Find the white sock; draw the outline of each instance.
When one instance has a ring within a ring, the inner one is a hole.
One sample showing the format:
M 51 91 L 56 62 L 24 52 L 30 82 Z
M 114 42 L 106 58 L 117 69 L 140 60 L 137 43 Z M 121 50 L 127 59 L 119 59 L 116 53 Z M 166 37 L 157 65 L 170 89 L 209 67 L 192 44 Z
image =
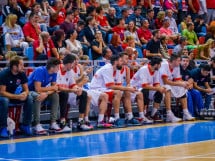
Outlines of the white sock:
M 172 111 L 171 110 L 167 110 L 167 115 L 172 113 Z
M 79 122 L 83 121 L 83 118 L 79 118 L 78 121 Z
M 102 122 L 104 118 L 104 114 L 99 114 L 98 118 L 98 122 Z
M 128 120 L 130 120 L 134 117 L 133 116 L 132 112 L 129 112 L 127 118 L 128 116 Z
M 89 122 L 89 117 L 87 116 L 85 116 L 84 120 L 87 122 Z
M 151 114 L 151 116 L 154 116 L 157 111 L 157 110 L 158 109 L 153 107 Z
M 115 120 L 119 119 L 120 117 L 119 118 L 119 113 L 115 113 L 114 116 L 115 116 Z
M 188 110 L 189 109 L 183 109 L 183 113 L 185 114 L 189 113 Z
M 147 112 L 146 108 L 144 111 L 144 114 L 148 113 Z
M 141 118 L 145 118 L 144 113 L 145 112 L 139 112 L 139 117 Z

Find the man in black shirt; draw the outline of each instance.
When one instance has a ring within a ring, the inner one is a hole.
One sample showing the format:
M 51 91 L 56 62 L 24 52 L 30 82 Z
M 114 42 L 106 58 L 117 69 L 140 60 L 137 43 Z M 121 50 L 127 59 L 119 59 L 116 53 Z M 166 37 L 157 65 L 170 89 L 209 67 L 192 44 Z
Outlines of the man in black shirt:
M 212 98 L 211 93 L 213 92 L 209 84 L 210 80 L 210 74 L 209 76 L 211 68 L 210 65 L 206 64 L 199 64 L 201 65 L 197 68 L 192 70 L 191 73 L 191 77 L 193 78 L 194 82 L 194 88 L 200 91 L 202 95 L 203 96 L 205 97 L 205 101 L 204 106 L 206 109 L 210 109 L 209 108 L 211 101 L 211 96 Z
M 146 57 L 149 58 L 156 56 L 161 57 L 162 57 L 161 53 L 160 52 L 160 39 L 159 41 L 160 37 L 160 32 L 159 30 L 155 30 L 152 32 L 153 38 L 147 43 L 146 48 Z
M 189 57 L 184 55 L 184 56 L 181 57 L 180 74 L 181 72 L 182 80 L 184 81 L 188 81 L 190 83 L 190 87 L 187 93 L 187 104 L 189 112 L 193 115 L 191 116 L 195 116 L 196 113 L 198 115 L 201 109 L 204 107 L 202 97 L 200 91 L 193 89 L 193 80 L 191 76 L 189 69 L 188 71 L 189 61 Z
M 22 58 L 18 56 L 14 56 L 10 61 L 9 68 L 5 69 L 4 70 L 0 72 L 0 137 L 8 137 L 7 126 L 7 122 L 8 108 L 9 104 L 24 104 L 23 109 L 23 123 L 21 127 L 20 128 L 26 135 L 30 135 L 32 134 L 30 126 L 32 117 L 32 106 L 33 100 L 29 93 L 27 82 L 28 81 L 27 77 L 23 71 L 24 71 L 24 64 Z

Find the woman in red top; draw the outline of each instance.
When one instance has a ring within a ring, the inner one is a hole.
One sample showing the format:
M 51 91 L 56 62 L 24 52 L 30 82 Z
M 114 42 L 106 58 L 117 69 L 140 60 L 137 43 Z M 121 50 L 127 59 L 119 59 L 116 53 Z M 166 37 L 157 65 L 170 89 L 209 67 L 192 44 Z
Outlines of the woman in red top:
M 156 29 L 160 29 L 162 27 L 164 18 L 165 18 L 165 12 L 163 11 L 159 11 L 157 15 L 157 18 L 155 20 Z
M 111 28 L 107 20 L 106 16 L 104 16 L 104 11 L 102 7 L 100 6 L 96 8 L 97 15 L 96 20 L 100 26 L 102 30 L 106 31 L 107 32 L 111 30 Z

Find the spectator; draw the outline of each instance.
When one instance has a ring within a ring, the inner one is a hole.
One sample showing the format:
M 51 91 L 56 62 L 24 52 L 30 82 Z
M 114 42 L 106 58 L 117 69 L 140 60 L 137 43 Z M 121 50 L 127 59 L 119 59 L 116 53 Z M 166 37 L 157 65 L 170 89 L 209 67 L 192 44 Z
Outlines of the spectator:
M 119 18 L 118 21 L 118 25 L 112 28 L 113 33 L 115 33 L 119 34 L 122 41 L 124 40 L 124 36 L 125 26 L 125 20 L 123 18 Z
M 24 25 L 23 30 L 24 35 L 27 42 L 32 43 L 35 41 L 39 40 L 39 34 L 41 33 L 40 26 L 38 24 L 38 15 L 36 15 L 36 14 L 32 12 L 29 16 L 29 22 L 28 22 Z
M 135 26 L 133 21 L 130 21 L 128 25 L 127 29 L 124 34 L 126 36 L 124 37 L 130 36 L 134 37 L 135 41 L 135 44 L 139 46 L 141 46 L 140 39 L 139 41 L 138 35 L 136 30 L 136 26 Z
M 174 34 L 170 28 L 169 29 L 170 25 L 169 19 L 167 19 L 165 18 L 163 22 L 163 25 L 160 29 L 160 34 L 163 35 L 167 36 L 168 40 L 168 48 L 169 48 L 173 49 L 175 45 L 175 43 L 176 42 L 173 42 L 177 40 L 179 35 L 178 34 Z
M 174 14 L 173 18 L 174 16 L 176 19 L 178 11 L 176 7 L 177 3 L 176 1 L 170 0 L 164 0 L 163 4 L 163 8 L 165 11 L 170 9 L 171 10 L 172 10 Z
M 191 22 L 187 24 L 187 29 L 184 29 L 182 33 L 183 36 L 187 38 L 188 44 L 189 46 L 190 44 L 193 48 L 196 44 L 197 46 L 199 43 L 197 36 L 194 30 L 194 24 Z
M 97 30 L 95 35 L 95 39 L 92 41 L 91 46 L 92 50 L 92 54 L 93 60 L 100 60 L 102 57 L 102 52 L 104 47 L 106 47 L 106 45 L 102 37 L 102 35 L 101 31 Z
M 155 30 L 152 32 L 153 38 L 149 41 L 148 42 L 146 46 L 146 57 L 151 58 L 149 57 L 159 56 L 157 57 L 162 57 L 161 53 L 160 52 L 160 32 L 159 30 Z
M 168 40 L 166 36 L 164 34 L 162 37 L 161 35 L 160 42 L 160 52 L 162 56 L 162 58 L 167 59 L 171 58 L 169 56 L 167 45 Z
M 16 25 L 17 20 L 17 16 L 14 14 L 9 14 L 6 19 L 5 23 L 3 25 L 3 34 L 5 34 L 5 44 L 8 51 L 11 51 L 11 48 L 18 47 L 22 49 L 23 49 L 23 54 L 21 55 L 25 54 L 26 47 L 27 48 L 29 47 L 28 43 L 23 40 L 25 40 L 24 35 L 22 31 L 22 29 L 17 23 Z
M 88 18 L 87 16 L 86 23 L 87 21 L 87 26 L 82 30 L 84 30 L 83 33 L 84 31 L 83 35 L 84 34 L 83 38 L 85 43 L 88 45 L 95 39 L 95 32 L 97 28 L 95 18 L 91 16 L 89 16 Z
M 101 30 L 104 31 L 105 35 L 107 35 L 105 34 L 111 30 L 111 28 L 107 19 L 105 15 L 104 17 L 104 11 L 102 7 L 100 6 L 96 8 L 97 16 L 96 15 L 96 20 L 98 24 L 99 25 Z
M 88 48 L 90 45 L 88 41 L 87 43 L 86 37 L 84 40 L 84 29 L 83 31 L 85 24 L 85 22 L 81 20 L 77 23 L 77 25 L 76 30 L 78 35 L 77 38 L 78 42 L 79 40 L 82 46 L 83 53 L 84 55 L 88 55 L 88 51 L 89 53 Z
M 100 4 L 95 0 L 89 0 L 86 4 L 86 6 L 87 8 L 91 6 L 95 7 L 95 8 L 100 6 Z
M 178 28 L 178 29 L 180 32 L 181 34 L 185 28 L 186 30 L 187 28 L 187 24 L 193 21 L 192 20 L 192 19 L 190 15 L 187 15 L 180 24 Z
M 206 43 L 202 45 L 201 44 L 198 48 L 199 53 L 197 54 L 199 54 L 198 57 L 200 59 L 206 60 L 210 60 L 211 59 L 210 55 L 211 49 L 212 49 L 214 44 L 214 40 L 212 39 L 208 39 Z
M 36 1 L 37 0 L 18 0 L 18 4 L 19 3 L 21 7 L 24 12 L 25 14 L 27 10 L 29 10 Z
M 106 61 L 104 62 L 107 63 L 108 63 L 108 60 L 109 62 L 112 56 L 112 52 L 110 48 L 106 47 L 103 48 L 102 56 L 102 60 Z M 102 61 L 100 64 L 102 66 L 106 64 L 102 64 L 101 63 L 103 63 Z
M 156 17 L 155 22 L 156 29 L 160 29 L 162 27 L 164 18 L 165 18 L 165 12 L 163 11 L 159 11 L 157 15 L 157 19 Z
M 130 19 L 127 21 L 131 22 L 129 21 L 133 21 L 135 25 L 137 28 L 141 27 L 141 22 L 143 19 L 143 17 L 141 15 L 141 7 L 140 6 L 136 6 L 134 9 L 134 13 L 131 15 L 130 15 L 128 19 Z
M 21 19 L 19 18 L 24 17 L 24 13 L 22 9 L 18 3 L 17 4 L 17 0 L 8 0 L 8 4 L 4 6 L 2 12 L 5 18 L 10 14 L 15 14 L 17 17 L 19 26 L 20 25 L 24 25 L 25 24 L 20 21 Z
M 44 32 L 41 32 L 39 40 L 38 40 L 33 43 L 34 55 L 34 60 L 46 60 L 51 57 L 54 57 L 59 58 L 59 53 L 58 53 L 48 32 L 42 31 Z
M 149 29 L 152 30 L 156 29 L 155 24 L 154 16 L 154 12 L 153 9 L 148 9 L 147 14 L 147 19 L 149 23 Z
M 24 104 L 23 109 L 23 124 L 20 128 L 20 130 L 24 132 L 27 135 L 32 135 L 32 133 L 30 125 L 31 125 L 32 113 L 33 100 L 30 94 L 29 95 L 29 90 L 27 84 L 28 80 L 27 77 L 24 72 L 24 65 L 23 60 L 22 58 L 18 56 L 14 56 L 10 61 L 9 66 L 10 67 L 5 69 L 0 72 L 0 95 L 1 93 L 0 100 L 1 107 L 0 110 L 0 137 L 8 138 L 9 136 L 8 132 L 7 131 L 7 127 L 8 107 L 9 103 L 18 104 Z
M 66 3 L 63 3 L 62 0 L 55 0 L 55 5 L 52 7 L 55 12 L 51 13 L 50 26 L 52 29 L 49 30 L 52 32 L 56 30 L 59 29 L 60 25 L 60 24 L 64 22 L 66 17 L 66 8 L 65 10 Z
M 57 50 L 58 53 L 60 53 L 64 51 L 65 49 L 66 51 L 66 49 L 65 34 L 63 30 L 59 29 L 60 30 L 56 30 L 53 34 L 54 34 L 52 38 L 54 45 Z
M 122 8 L 121 13 L 122 14 L 121 18 L 124 19 L 126 25 L 127 23 L 128 25 L 129 19 L 129 9 L 127 7 L 123 7 L 125 8 Z
M 116 12 L 115 8 L 111 7 L 110 7 L 108 11 L 107 17 L 108 23 L 109 23 L 111 27 L 113 27 L 117 25 L 117 18 L 115 14 L 116 14 Z
M 149 8 L 145 6 L 145 0 L 139 0 L 139 1 L 138 5 L 141 6 L 141 16 L 144 18 L 146 18 L 147 14 L 147 9 Z
M 194 30 L 196 33 L 198 37 L 205 36 L 207 31 L 207 26 L 204 22 L 203 16 L 202 15 L 198 15 L 200 16 L 197 16 L 194 22 Z
M 67 50 L 68 50 L 75 55 L 77 55 L 79 57 L 83 55 L 82 45 L 81 45 L 80 41 L 76 40 L 77 38 L 77 32 L 75 30 L 72 30 L 68 31 L 66 39 Z
M 210 0 L 206 0 L 207 8 L 207 14 L 208 12 L 207 17 L 207 24 L 208 24 L 213 20 L 215 20 L 215 3 L 214 2 Z
M 184 20 L 187 15 L 188 11 L 188 3 L 187 2 L 189 1 L 185 0 L 177 0 L 178 4 L 178 22 L 180 23 Z
M 173 33 L 174 34 L 178 34 L 179 32 L 178 33 L 178 28 L 176 22 L 174 17 L 173 19 L 173 11 L 171 9 L 167 9 L 169 10 L 166 10 L 166 18 L 169 19 L 170 24 L 169 28 Z
M 182 51 L 187 44 L 187 38 L 182 36 L 181 38 L 180 36 L 179 43 L 179 44 L 174 47 L 173 52 L 174 53 L 178 54 L 182 53 Z
M 206 41 L 211 38 L 211 39 L 215 40 L 215 26 L 209 26 L 209 30 L 205 37 L 205 41 Z
M 64 22 L 60 24 L 60 29 L 64 30 L 65 34 L 67 34 L 69 30 L 74 30 L 75 28 L 75 26 L 73 22 L 74 17 L 74 13 L 71 11 L 67 11 L 66 13 L 66 17 Z
M 59 69 L 60 62 L 61 61 L 56 58 L 50 58 L 47 62 L 47 66 L 42 66 L 35 69 L 28 79 L 28 85 L 30 92 L 32 95 L 34 100 L 33 107 L 33 123 L 34 127 L 33 129 L 34 133 L 35 133 L 39 135 L 43 134 L 47 134 L 47 130 L 43 128 L 41 124 L 40 123 L 40 117 L 41 105 L 45 100 L 49 100 L 50 104 L 51 111 L 50 120 L 50 126 L 49 130 L 50 130 L 57 133 L 61 132 L 61 129 L 56 122 L 58 113 L 59 103 L 58 86 L 56 82 L 57 77 L 57 73 Z
M 111 40 L 109 47 L 111 50 L 113 54 L 113 55 L 117 55 L 121 52 L 123 51 L 122 44 L 121 46 L 122 43 L 120 37 L 120 35 L 119 35 L 115 33 L 114 33 Z
M 142 22 L 142 24 L 141 29 L 140 27 L 137 31 L 139 39 L 141 42 L 143 46 L 143 48 L 145 48 L 147 43 L 148 43 L 149 39 L 150 41 L 152 37 L 152 34 L 150 30 L 149 29 L 149 23 L 147 19 L 144 19 Z
M 189 11 L 189 15 L 190 14 L 193 21 L 195 20 L 195 19 L 198 15 L 198 13 L 200 9 L 200 4 L 199 0 L 188 0 Z

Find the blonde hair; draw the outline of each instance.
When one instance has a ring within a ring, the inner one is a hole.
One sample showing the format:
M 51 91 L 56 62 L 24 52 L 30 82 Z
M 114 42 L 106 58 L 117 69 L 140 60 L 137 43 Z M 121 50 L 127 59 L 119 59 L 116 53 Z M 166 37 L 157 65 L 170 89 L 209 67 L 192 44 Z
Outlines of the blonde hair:
M 14 57 L 18 55 L 17 54 L 15 51 L 8 51 L 5 56 L 6 60 L 10 60 Z
M 83 55 L 78 58 L 81 60 L 89 60 L 89 56 L 85 55 Z
M 6 18 L 5 23 L 5 25 L 9 27 L 9 28 L 13 28 L 15 26 L 12 26 L 11 21 L 15 19 L 17 19 L 17 15 L 13 14 L 9 14 Z
M 163 11 L 159 11 L 157 15 L 157 18 L 160 19 L 165 17 L 165 12 Z

